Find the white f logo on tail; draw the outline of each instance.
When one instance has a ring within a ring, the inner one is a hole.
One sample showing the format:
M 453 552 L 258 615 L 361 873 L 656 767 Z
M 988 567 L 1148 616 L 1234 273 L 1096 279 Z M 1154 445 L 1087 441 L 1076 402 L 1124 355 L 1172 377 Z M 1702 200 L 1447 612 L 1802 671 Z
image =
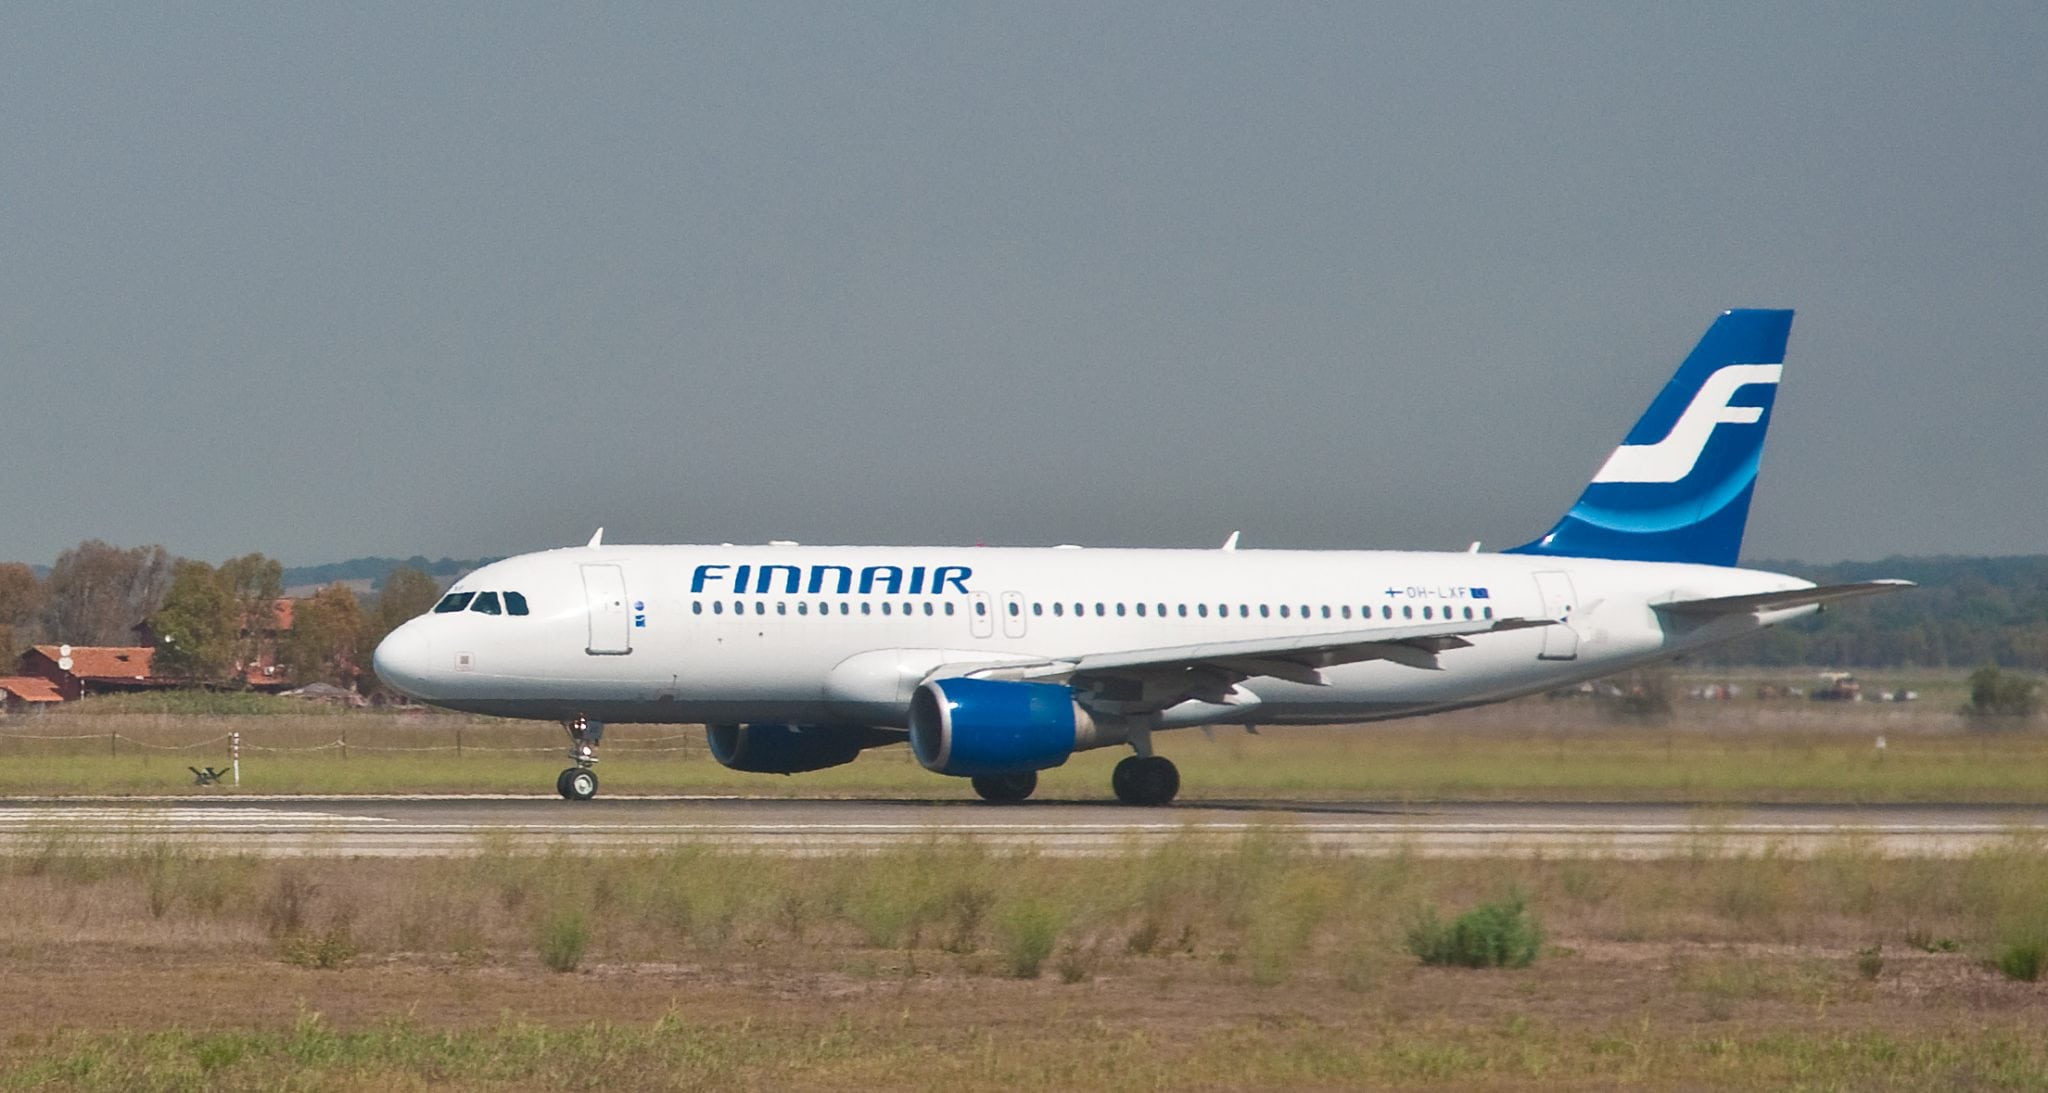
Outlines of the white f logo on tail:
M 1730 406 L 1729 401 L 1742 386 L 1779 382 L 1782 364 L 1735 364 L 1724 366 L 1708 377 L 1663 440 L 1647 445 L 1623 445 L 1617 448 L 1592 480 L 1597 483 L 1630 483 L 1663 484 L 1680 482 L 1690 474 L 1716 427 L 1721 424 L 1750 424 L 1761 420 L 1762 408 Z

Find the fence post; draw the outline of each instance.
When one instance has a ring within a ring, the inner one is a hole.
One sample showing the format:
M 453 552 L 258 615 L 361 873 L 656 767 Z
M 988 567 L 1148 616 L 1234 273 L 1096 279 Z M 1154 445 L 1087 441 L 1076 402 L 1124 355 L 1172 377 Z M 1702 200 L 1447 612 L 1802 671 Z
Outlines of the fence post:
M 240 737 L 239 730 L 230 733 L 231 741 L 231 764 L 233 772 L 233 783 L 235 787 L 239 788 L 239 759 Z
M 118 757 L 118 734 L 110 731 L 109 735 L 110 757 Z

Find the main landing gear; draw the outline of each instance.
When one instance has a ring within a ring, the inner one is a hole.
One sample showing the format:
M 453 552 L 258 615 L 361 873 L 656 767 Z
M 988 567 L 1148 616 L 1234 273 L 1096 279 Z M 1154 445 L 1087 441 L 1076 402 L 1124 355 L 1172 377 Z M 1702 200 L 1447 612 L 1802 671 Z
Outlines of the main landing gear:
M 976 776 L 971 779 L 971 784 L 978 795 L 987 802 L 1000 804 L 1017 803 L 1028 798 L 1036 790 L 1037 776 L 1036 771 L 1026 771 L 1019 773 Z
M 1134 755 L 1120 761 L 1112 772 L 1112 788 L 1118 800 L 1123 804 L 1147 807 L 1163 806 L 1174 800 L 1180 786 L 1179 774 L 1174 764 L 1163 756 L 1152 755 L 1144 756 Z
M 585 801 L 594 798 L 598 791 L 599 783 L 593 767 L 597 760 L 595 751 L 603 735 L 603 723 L 582 717 L 563 722 L 572 742 L 569 755 L 576 765 L 562 771 L 558 776 L 556 787 L 558 793 L 567 800 Z

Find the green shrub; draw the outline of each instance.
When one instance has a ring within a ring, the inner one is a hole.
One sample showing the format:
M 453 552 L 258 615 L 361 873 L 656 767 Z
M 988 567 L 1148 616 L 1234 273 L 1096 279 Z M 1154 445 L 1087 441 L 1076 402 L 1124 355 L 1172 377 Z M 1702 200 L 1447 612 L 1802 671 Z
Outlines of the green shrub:
M 1969 676 L 1970 702 L 1963 712 L 1979 719 L 2021 720 L 2032 717 L 2039 708 L 2039 686 L 2036 681 L 2018 673 L 2004 671 L 1994 665 L 1986 665 Z
M 2034 939 L 2009 942 L 2000 949 L 1995 958 L 1995 964 L 2000 972 L 2011 979 L 2029 982 L 2038 981 L 2048 966 L 2048 942 Z
M 1449 923 L 1442 922 L 1433 910 L 1427 911 L 1407 935 L 1407 948 L 1427 965 L 1473 967 L 1526 967 L 1536 959 L 1542 943 L 1542 930 L 1519 894 L 1503 901 L 1484 904 L 1461 915 Z
M 1036 899 L 1023 899 L 1004 908 L 994 924 L 1006 968 L 1013 977 L 1029 979 L 1037 977 L 1045 960 L 1051 955 L 1058 941 L 1062 926 L 1059 912 L 1050 902 Z
M 580 965 L 590 940 L 590 933 L 586 916 L 579 908 L 560 908 L 544 916 L 538 928 L 536 947 L 543 964 L 553 971 L 564 973 L 575 971 Z
M 298 966 L 326 970 L 336 970 L 346 966 L 360 951 L 349 924 L 339 921 L 325 931 L 318 933 L 297 933 L 284 936 L 279 943 L 279 954 L 285 962 Z

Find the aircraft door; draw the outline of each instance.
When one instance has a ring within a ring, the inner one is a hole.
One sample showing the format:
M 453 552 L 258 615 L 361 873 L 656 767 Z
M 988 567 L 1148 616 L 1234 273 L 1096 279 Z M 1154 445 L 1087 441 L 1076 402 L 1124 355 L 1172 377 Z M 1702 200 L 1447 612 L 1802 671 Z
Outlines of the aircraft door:
M 993 636 L 995 623 L 991 611 L 990 597 L 985 592 L 975 592 L 970 594 L 970 603 L 969 607 L 971 632 L 975 638 L 988 638 Z
M 1571 618 L 1576 606 L 1575 590 L 1568 574 L 1560 571 L 1546 571 L 1533 574 L 1541 596 L 1543 617 L 1559 621 L 1559 625 L 1541 627 L 1542 647 L 1538 658 L 1543 660 L 1574 660 L 1577 656 L 1578 636 L 1571 624 Z
M 585 651 L 592 655 L 624 655 L 631 652 L 632 612 L 628 610 L 623 569 L 617 564 L 584 564 L 581 569 L 588 607 L 589 641 Z
M 1021 638 L 1025 636 L 1027 625 L 1023 594 L 1013 591 L 1001 593 L 1003 632 L 1007 638 Z

